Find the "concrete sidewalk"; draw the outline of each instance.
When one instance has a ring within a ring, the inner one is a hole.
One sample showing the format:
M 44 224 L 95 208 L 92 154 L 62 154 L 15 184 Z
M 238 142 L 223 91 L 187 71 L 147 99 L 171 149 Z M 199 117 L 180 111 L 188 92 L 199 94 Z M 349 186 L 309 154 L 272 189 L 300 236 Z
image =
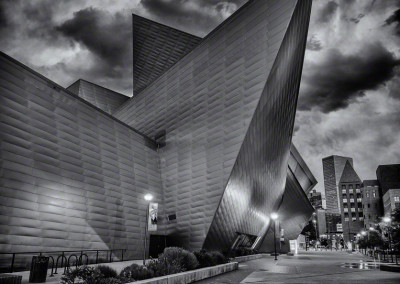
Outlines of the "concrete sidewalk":
M 274 261 L 273 257 L 266 257 L 240 264 L 239 270 L 205 280 L 198 282 L 199 284 L 212 283 L 315 283 L 400 283 L 400 274 L 391 272 L 380 271 L 378 267 L 374 269 L 374 264 L 371 259 L 357 252 L 353 253 L 349 253 L 344 251 L 302 251 L 296 256 L 289 256 L 283 255 L 278 257 L 278 261 Z

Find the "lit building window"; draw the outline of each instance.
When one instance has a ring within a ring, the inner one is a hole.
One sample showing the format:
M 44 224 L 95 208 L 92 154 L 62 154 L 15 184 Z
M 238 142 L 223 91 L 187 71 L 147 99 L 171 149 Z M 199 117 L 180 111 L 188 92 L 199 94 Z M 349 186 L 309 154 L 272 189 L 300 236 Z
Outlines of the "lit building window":
M 395 202 L 399 202 L 400 201 L 400 197 L 399 196 L 395 196 L 394 199 Z

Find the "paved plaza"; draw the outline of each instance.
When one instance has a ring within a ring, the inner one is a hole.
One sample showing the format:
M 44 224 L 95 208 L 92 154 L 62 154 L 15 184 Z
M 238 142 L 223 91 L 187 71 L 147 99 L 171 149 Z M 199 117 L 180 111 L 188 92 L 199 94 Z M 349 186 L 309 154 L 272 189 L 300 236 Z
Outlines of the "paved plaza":
M 368 269 L 348 268 L 346 264 L 353 263 L 355 267 L 361 267 L 365 268 L 372 259 L 359 253 L 355 253 L 351 254 L 344 251 L 302 251 L 296 256 L 289 256 L 283 255 L 278 257 L 278 261 L 274 261 L 273 257 L 266 257 L 259 259 L 246 262 L 239 265 L 239 270 L 198 282 L 199 284 L 212 283 L 400 283 L 400 273 L 388 272 L 381 271 L 372 267 Z

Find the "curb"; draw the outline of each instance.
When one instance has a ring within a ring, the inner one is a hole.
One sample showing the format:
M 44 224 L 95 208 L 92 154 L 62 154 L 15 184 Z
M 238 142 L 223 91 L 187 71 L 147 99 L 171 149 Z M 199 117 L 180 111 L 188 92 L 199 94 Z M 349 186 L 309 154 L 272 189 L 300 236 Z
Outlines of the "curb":
M 398 265 L 394 265 L 382 264 L 381 262 L 380 266 L 380 270 L 385 271 L 396 272 L 400 272 L 400 266 Z
M 220 265 L 193 270 L 180 273 L 174 274 L 138 281 L 127 283 L 130 284 L 145 284 L 143 283 L 150 284 L 183 284 L 190 283 L 198 281 L 232 271 L 237 270 L 239 266 L 238 262 L 232 262 L 230 263 L 222 264 Z

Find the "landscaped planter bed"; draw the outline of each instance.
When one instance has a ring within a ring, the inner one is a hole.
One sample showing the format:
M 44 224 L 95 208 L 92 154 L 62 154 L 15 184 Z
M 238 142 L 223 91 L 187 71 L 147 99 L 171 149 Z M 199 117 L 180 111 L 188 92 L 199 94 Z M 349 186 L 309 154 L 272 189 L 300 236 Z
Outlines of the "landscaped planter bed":
M 222 274 L 228 272 L 233 271 L 238 269 L 238 262 L 233 262 L 210 267 L 202 268 L 194 270 L 158 277 L 139 281 L 131 282 L 129 283 L 136 284 L 148 283 L 155 284 L 181 284 L 192 283 L 204 279 Z

